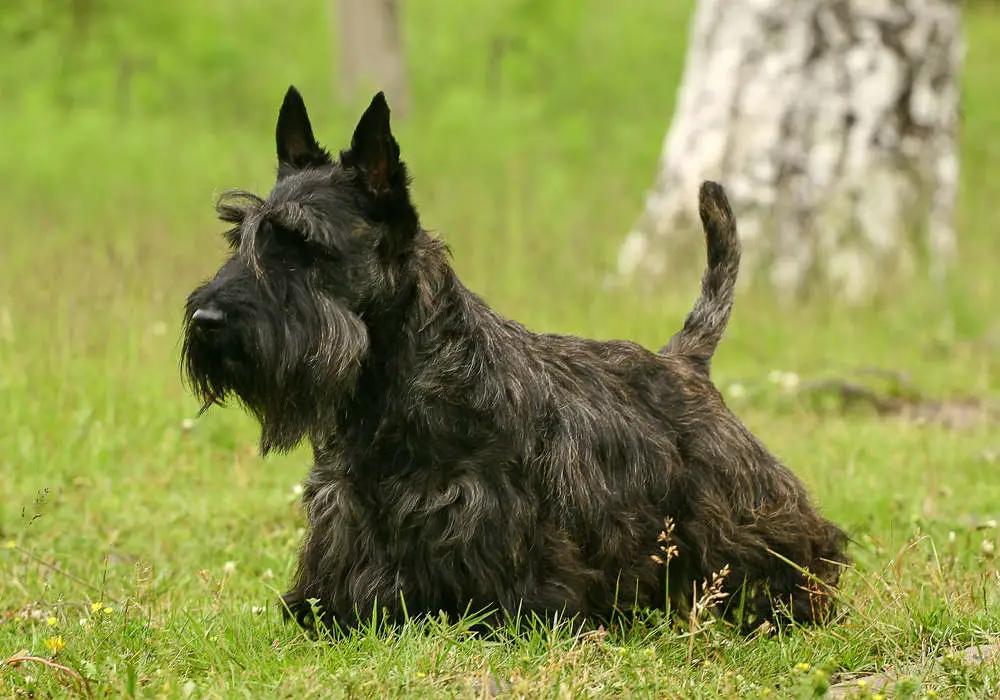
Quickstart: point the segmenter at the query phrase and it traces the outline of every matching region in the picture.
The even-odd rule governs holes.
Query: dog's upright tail
[[[719,183],[704,181],[699,190],[699,212],[706,239],[707,253],[707,266],[702,278],[701,293],[681,328],[659,352],[686,355],[696,361],[707,374],[710,370],[711,360],[726,329],[733,304],[741,254],[741,249],[735,218],[724,189]]]

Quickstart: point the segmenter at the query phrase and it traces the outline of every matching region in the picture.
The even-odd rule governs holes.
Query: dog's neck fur
[[[477,336],[469,331],[483,327],[483,322],[494,316],[485,302],[464,286],[449,261],[449,251],[444,243],[421,230],[417,233],[410,259],[404,264],[395,298],[381,313],[379,322],[368,324],[371,346],[368,363],[392,367],[398,377],[405,379],[410,372],[419,369],[420,357],[436,350],[443,340],[470,342]]]
[[[472,344],[481,346],[486,337],[483,332],[492,319],[499,319],[478,296],[466,289],[450,264],[448,250],[444,243],[419,229],[409,259],[403,263],[394,301],[378,310],[363,314],[369,333],[370,350],[364,361],[355,386],[341,411],[341,426],[357,425],[357,416],[364,415],[376,422],[388,417],[386,413],[399,408],[391,404],[405,394],[406,386],[417,379],[428,358],[442,351],[445,342],[454,350],[456,346]],[[477,355],[486,351],[485,347],[473,347],[470,351]],[[355,434],[351,439],[365,438]]]

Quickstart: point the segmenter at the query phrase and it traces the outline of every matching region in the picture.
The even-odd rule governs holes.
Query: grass
[[[101,19],[93,41],[64,58],[61,24],[28,46],[5,45],[0,80],[5,95],[0,170],[0,487],[0,661],[28,654],[65,668],[30,660],[0,667],[0,695],[41,697],[75,694],[76,673],[96,695],[151,697],[439,697],[476,694],[492,676],[517,696],[813,697],[839,678],[891,669],[903,679],[896,695],[980,697],[1000,692],[998,663],[969,667],[948,654],[1000,636],[998,433],[994,427],[954,430],[826,409],[789,395],[767,378],[776,369],[807,379],[864,365],[906,371],[929,396],[994,395],[1000,387],[994,202],[1000,193],[997,76],[1000,16],[988,7],[971,11],[963,134],[960,273],[943,288],[915,283],[891,303],[852,313],[825,302],[786,310],[761,289],[742,294],[713,371],[737,412],[811,487],[825,513],[851,531],[856,567],[844,576],[845,620],[829,627],[747,640],[716,624],[675,625],[657,613],[627,629],[580,637],[558,627],[473,639],[461,621],[410,625],[393,634],[359,633],[345,641],[307,640],[279,620],[275,598],[288,580],[304,523],[295,488],[309,467],[307,451],[260,460],[253,421],[236,410],[211,412],[194,422],[197,405],[180,381],[177,365],[180,308],[187,291],[217,267],[224,249],[211,210],[212,195],[231,185],[265,190],[273,173],[273,121],[282,92],[293,81],[305,92],[320,139],[343,146],[364,101],[342,106],[332,100],[327,2],[302,2],[276,17],[260,0],[186,1]],[[534,328],[659,344],[677,328],[695,294],[696,271],[654,296],[602,291],[600,282],[651,181],[679,75],[691,2],[640,0],[611,9],[595,0],[542,3],[476,1],[475,13],[445,0],[404,3],[415,110],[397,129],[425,222],[450,242],[460,275],[498,309]],[[124,98],[113,79],[124,57],[141,66]],[[497,69],[488,58],[499,39],[520,36]]]

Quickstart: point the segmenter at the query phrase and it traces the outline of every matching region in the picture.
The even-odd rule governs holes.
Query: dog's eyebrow
[[[240,227],[241,234],[239,246],[240,252],[248,262],[250,267],[258,277],[261,273],[260,263],[257,251],[257,235],[264,220],[264,213],[262,208],[248,211]]]
[[[363,221],[351,215],[345,208],[337,206],[337,202],[328,200],[322,193],[313,193],[298,199],[267,202],[262,209],[262,218],[271,225],[278,226],[299,236],[303,239],[336,253],[344,253],[358,230],[367,230]],[[325,210],[336,210],[340,216],[333,220]]]
[[[232,244],[236,244],[241,252],[250,262],[253,269],[259,271],[259,265],[254,252],[257,232],[261,224],[261,212],[266,202],[262,198],[250,192],[242,190],[232,190],[223,193],[218,199],[216,205],[216,211],[220,220],[235,225],[225,234]]]
[[[255,194],[241,190],[232,190],[223,193],[218,199],[216,205],[216,213],[222,221],[239,225],[246,219],[249,214],[261,208],[265,201]]]
[[[263,216],[269,222],[295,232],[310,241],[329,245],[333,238],[331,225],[307,202],[293,201],[286,201],[264,206]]]

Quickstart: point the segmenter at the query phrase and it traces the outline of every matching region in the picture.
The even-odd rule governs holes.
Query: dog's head
[[[369,322],[392,305],[419,227],[417,212],[410,202],[406,170],[390,128],[389,109],[382,92],[376,95],[356,126],[350,146],[335,159],[315,140],[304,102],[294,87],[290,87],[281,106],[276,129],[278,168],[276,184],[265,199],[243,191],[223,194],[217,206],[220,218],[233,226],[225,234],[232,253],[215,276],[192,292],[186,303],[182,360],[185,373],[207,409],[234,394],[256,415],[262,426],[261,450],[289,450],[312,431],[325,428],[327,412],[352,392],[369,348]]]

